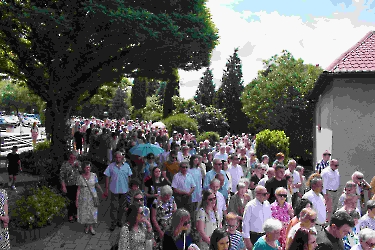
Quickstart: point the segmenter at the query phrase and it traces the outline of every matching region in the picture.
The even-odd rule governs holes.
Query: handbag
[[[88,187],[90,192],[93,199],[94,205],[94,207],[99,207],[100,203],[99,198],[98,196],[94,196],[93,193],[89,187],[89,186],[86,179],[82,176],[82,177],[84,180],[87,186]]]

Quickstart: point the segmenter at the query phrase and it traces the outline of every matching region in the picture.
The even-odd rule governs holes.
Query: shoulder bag
[[[93,199],[94,205],[94,207],[99,207],[100,203],[99,198],[97,195],[96,198],[93,194],[93,193],[90,188],[86,179],[82,176],[82,177],[84,180],[88,188]]]

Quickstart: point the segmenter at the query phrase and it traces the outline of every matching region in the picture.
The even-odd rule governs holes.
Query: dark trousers
[[[66,195],[69,200],[68,209],[68,216],[76,216],[77,214],[77,209],[75,201],[76,201],[76,198],[78,186],[74,186],[76,185],[72,186],[66,186],[67,192],[67,194]]]
[[[178,193],[174,193],[175,201],[178,209],[179,208],[183,208],[187,210],[191,215],[192,212],[192,201],[191,196],[176,194]]]
[[[125,194],[117,194],[111,193],[111,201],[110,212],[111,224],[113,225],[117,223],[123,223],[123,218],[125,213],[126,203],[126,198]]]
[[[298,204],[300,200],[299,193],[297,192],[293,194],[292,197],[292,207],[295,208]]]
[[[258,239],[264,235],[264,233],[262,233],[250,232],[250,239],[252,244],[254,245]]]

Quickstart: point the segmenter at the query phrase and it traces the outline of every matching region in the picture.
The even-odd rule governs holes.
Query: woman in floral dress
[[[171,219],[173,214],[177,209],[176,204],[172,195],[173,192],[171,187],[165,184],[160,190],[160,197],[154,200],[151,210],[151,220],[155,231],[154,238],[155,236],[156,245],[155,249],[162,249],[162,240],[164,236],[164,232],[169,229],[171,223]]]
[[[283,223],[283,226],[280,233],[280,237],[278,240],[283,250],[284,248],[285,250],[286,242],[286,229],[291,219],[294,215],[293,209],[291,205],[292,204],[290,204],[286,202],[287,195],[287,191],[284,187],[280,187],[275,190],[275,193],[276,199],[271,205],[272,217],[276,219],[277,219]]]
[[[76,205],[78,209],[77,220],[80,224],[84,224],[85,226],[84,232],[87,234],[90,231],[93,236],[96,233],[93,227],[93,225],[97,223],[98,207],[94,206],[93,196],[98,198],[97,192],[95,186],[103,193],[102,189],[98,183],[98,179],[95,173],[91,172],[91,162],[84,162],[82,166],[83,166],[83,174],[78,177],[77,184],[78,186],[76,198]]]
[[[8,212],[8,197],[7,193],[4,189],[0,189],[0,220],[2,221],[0,229],[0,249],[10,249],[9,233],[8,228],[9,219]]]
[[[146,242],[153,238],[153,234],[151,224],[148,219],[144,215],[143,211],[144,207],[139,204],[132,204],[127,211],[127,223],[121,228],[119,241],[118,248],[120,250],[146,250]]]

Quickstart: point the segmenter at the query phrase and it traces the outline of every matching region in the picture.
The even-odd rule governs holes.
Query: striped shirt
[[[317,163],[316,168],[315,170],[320,174],[322,170],[329,166],[329,161],[325,161],[322,159],[321,161]]]
[[[230,234],[229,236],[230,242],[230,246],[231,246],[229,250],[236,250],[245,249],[244,238],[243,240],[242,234],[238,231],[237,230],[235,234]]]

